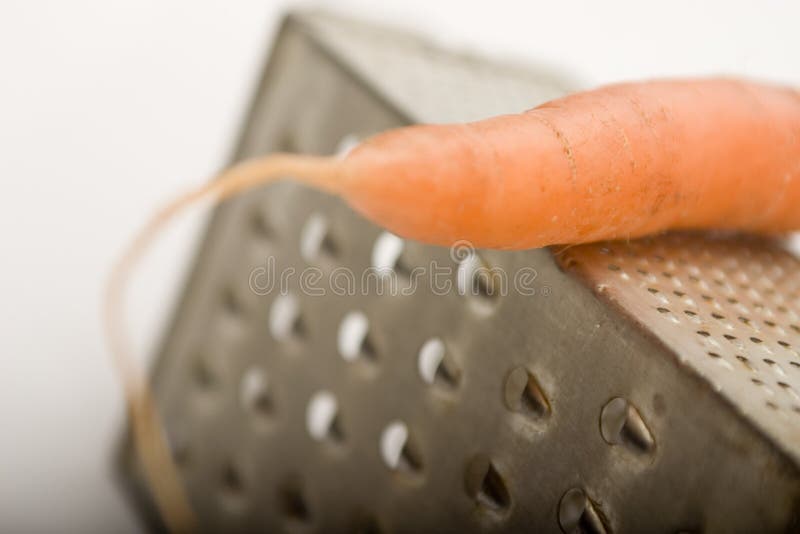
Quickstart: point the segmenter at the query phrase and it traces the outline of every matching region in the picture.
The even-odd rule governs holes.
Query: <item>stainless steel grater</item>
[[[712,234],[676,234],[626,242],[514,252],[433,247],[393,237],[355,214],[337,199],[285,182],[231,201],[216,210],[153,371],[153,384],[175,455],[199,521],[207,531],[326,532],[782,532],[800,529],[800,264],[777,241]],[[409,123],[462,121],[526,109],[565,92],[570,84],[549,72],[502,66],[439,50],[413,36],[318,13],[290,14],[281,30],[240,139],[235,159],[277,150],[329,154],[381,130]],[[120,474],[148,525],[160,530],[127,440],[120,452]],[[350,292],[348,272],[358,281]]]

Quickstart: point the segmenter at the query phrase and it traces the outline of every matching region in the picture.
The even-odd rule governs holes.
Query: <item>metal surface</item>
[[[449,250],[401,240],[364,221],[339,201],[295,185],[281,183],[218,208],[153,373],[154,386],[193,505],[207,531],[372,532],[679,532],[785,531],[798,528],[798,415],[793,392],[799,390],[797,262],[772,244],[748,240],[666,237],[642,242],[519,252]],[[560,91],[553,78],[444,54],[411,38],[316,14],[291,17],[283,28],[242,137],[237,158],[281,148],[328,154],[357,137],[407,122],[467,119],[530,107]],[[265,283],[266,272],[286,273],[294,271],[283,292]],[[396,274],[371,278],[365,289],[357,284],[371,267],[389,267]],[[342,267],[357,275],[355,291],[342,291]],[[137,478],[128,453],[122,464],[129,481]],[[303,272],[320,274],[318,282],[301,281]],[[448,273],[437,279],[432,262]]]
[[[709,385],[796,462],[800,461],[800,298],[800,262],[777,243],[755,238],[737,238],[707,235],[674,234],[654,239],[644,239],[628,243],[608,243],[572,248],[563,255],[565,263],[586,277],[596,290],[612,300],[673,350],[679,363],[707,381]]]

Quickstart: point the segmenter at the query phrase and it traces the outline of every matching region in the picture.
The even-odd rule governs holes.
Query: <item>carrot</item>
[[[161,510],[172,530],[191,529],[194,519],[168,452],[146,381],[132,366],[122,319],[124,283],[131,269],[162,226],[189,204],[207,198],[218,201],[261,184],[286,176],[343,197],[358,211],[401,236],[446,246],[463,239],[478,247],[516,249],[634,237],[665,230],[717,228],[769,233],[800,229],[800,92],[786,88],[728,79],[660,81],[616,85],[555,100],[524,113],[497,117],[469,124],[413,126],[385,132],[362,143],[343,159],[280,154],[240,163],[210,183],[172,202],[151,220],[113,271],[107,295],[106,314],[109,338],[124,383],[133,425],[135,445]]]
[[[359,211],[400,235],[445,246],[463,238],[479,247],[517,249],[640,236],[669,229],[725,228],[758,232],[778,232],[800,228],[800,92],[734,80],[699,81],[670,81],[617,85],[558,99],[521,114],[498,117],[466,125],[415,126],[379,135],[354,150],[345,163],[339,192]]]

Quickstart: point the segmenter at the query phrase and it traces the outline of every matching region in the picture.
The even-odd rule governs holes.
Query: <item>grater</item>
[[[173,454],[202,528],[214,532],[782,532],[800,529],[800,265],[780,242],[725,234],[675,233],[640,240],[513,252],[475,249],[462,242],[449,249],[404,240],[368,223],[339,200],[292,183],[279,183],[226,202],[215,210],[152,372],[152,382]],[[404,124],[464,121],[527,109],[566,92],[572,83],[553,72],[494,63],[441,50],[415,36],[315,11],[286,16],[246,122],[234,160],[278,150],[325,154],[343,152],[368,135]],[[118,457],[120,478],[150,529],[162,530],[125,436]]]

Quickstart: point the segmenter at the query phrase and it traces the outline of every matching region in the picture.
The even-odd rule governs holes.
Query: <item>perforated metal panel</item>
[[[675,234],[653,239],[643,239],[628,243],[607,243],[570,249],[563,256],[566,264],[582,273],[598,292],[614,301],[673,350],[680,363],[706,380],[709,386],[730,402],[733,408],[745,416],[796,461],[800,460],[800,308],[800,262],[779,243],[756,238],[705,235]]]
[[[639,242],[517,252],[450,250],[399,239],[372,225],[333,198],[289,183],[258,191],[218,208],[155,368],[154,387],[190,497],[203,527],[210,531],[369,532],[723,532],[783,531],[798,527],[798,346],[798,263],[772,242],[701,236],[669,236]],[[560,92],[552,76],[495,66],[434,51],[411,38],[320,15],[290,17],[282,32],[244,132],[237,158],[280,148],[331,154],[363,135],[408,122],[462,119],[528,108]],[[123,473],[147,504],[129,453],[122,458]],[[454,97],[453,86],[469,88],[468,102]]]

